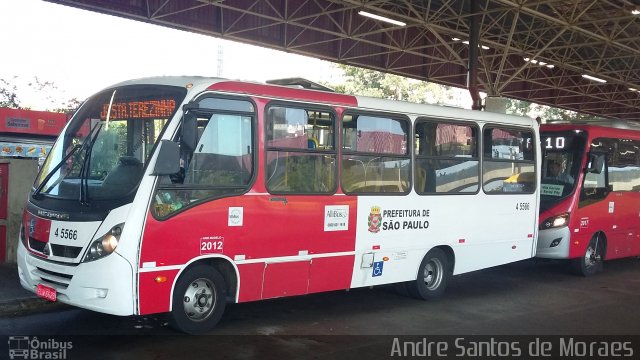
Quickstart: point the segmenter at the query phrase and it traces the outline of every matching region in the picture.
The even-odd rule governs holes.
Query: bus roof
[[[527,117],[503,114],[494,112],[473,110],[449,106],[413,103],[405,101],[392,100],[361,96],[357,96],[358,108],[370,109],[376,111],[381,111],[400,112],[420,116],[426,116],[439,119],[460,120],[466,120],[471,119],[491,123],[502,123],[507,122],[511,124],[530,126],[537,124],[534,119]]]
[[[567,123],[563,124],[543,124],[540,128],[540,132],[573,131],[583,131],[589,134],[589,138],[600,137],[607,137],[618,138],[622,136],[629,137],[636,139],[640,139],[640,129],[632,129],[609,126],[589,124],[570,124]]]
[[[309,101],[333,105],[363,109],[372,111],[389,112],[395,112],[418,116],[424,116],[441,119],[458,120],[466,120],[470,119],[492,123],[507,123],[528,126],[534,126],[535,120],[530,118],[484,111],[471,110],[448,106],[412,103],[405,101],[392,100],[363,96],[356,96],[324,91],[246,81],[230,80],[220,78],[189,76],[164,76],[138,79],[126,81],[113,86],[119,86],[139,84],[151,84],[181,86],[192,85],[192,89],[198,92],[205,89],[256,96],[282,99],[296,101]]]

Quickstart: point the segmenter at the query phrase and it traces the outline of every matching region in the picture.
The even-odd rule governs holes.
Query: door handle
[[[275,202],[282,202],[286,205],[288,202],[286,197],[273,197],[268,199],[270,200],[268,201]]]

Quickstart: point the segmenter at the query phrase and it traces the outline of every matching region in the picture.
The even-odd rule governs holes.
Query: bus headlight
[[[88,262],[93,261],[108,255],[114,252],[117,247],[119,243],[119,237],[122,232],[122,228],[124,224],[118,224],[111,229],[108,233],[101,237],[93,241],[89,247],[83,260],[83,262]]]
[[[553,216],[546,219],[540,224],[539,228],[540,230],[544,230],[553,228],[557,228],[567,226],[569,222],[570,214],[568,213],[564,213],[557,215]]]

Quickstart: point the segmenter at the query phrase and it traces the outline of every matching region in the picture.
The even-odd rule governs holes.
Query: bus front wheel
[[[224,311],[226,304],[226,288],[224,279],[220,273],[215,269],[211,267],[203,265],[198,265],[188,270],[179,278],[176,284],[173,295],[172,310],[169,315],[169,319],[171,326],[180,331],[191,334],[200,334],[213,329],[220,319]]]
[[[407,290],[412,296],[419,299],[428,300],[436,299],[442,296],[445,290],[451,274],[449,262],[447,257],[443,250],[436,248],[432,248],[425,256],[420,265],[416,280],[407,283]]]
[[[588,277],[594,275],[603,270],[604,250],[604,245],[603,240],[600,234],[596,234],[590,241],[585,251],[584,255],[572,261],[573,269],[576,274]]]

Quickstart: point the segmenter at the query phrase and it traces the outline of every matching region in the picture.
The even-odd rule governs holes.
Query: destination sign
[[[173,99],[161,99],[159,100],[135,101],[128,102],[114,103],[111,105],[110,119],[133,119],[137,118],[152,119],[157,119],[168,118],[174,111],[176,107],[176,101]],[[108,103],[103,105],[101,115],[100,114],[101,119],[106,119],[108,111],[109,105]]]

